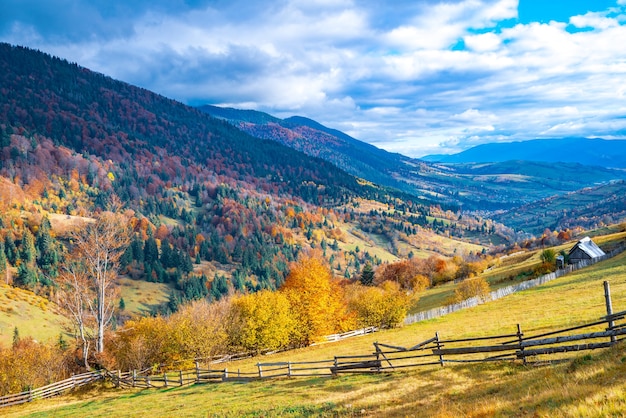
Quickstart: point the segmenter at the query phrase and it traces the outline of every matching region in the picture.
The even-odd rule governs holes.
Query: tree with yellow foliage
[[[489,295],[490,291],[490,287],[487,281],[482,277],[475,277],[466,279],[457,285],[454,295],[454,302],[457,303],[470,298],[474,297],[478,297],[482,300],[485,300]]]
[[[331,271],[324,261],[315,256],[306,255],[291,265],[290,272],[281,289],[289,301],[296,321],[292,336],[292,342],[296,345],[308,345],[316,341],[322,336],[340,331],[352,325],[343,300],[342,289],[333,279]]]
[[[407,313],[411,302],[411,298],[406,291],[403,291],[397,282],[386,281],[377,287],[371,286],[366,286],[356,283],[347,287],[346,292],[346,297],[348,308],[356,317],[357,326],[361,327],[376,326],[382,328],[389,328],[398,326],[402,323]]]
[[[284,293],[265,290],[256,293],[235,297],[232,301],[230,318],[231,324],[231,346],[238,350],[260,352],[265,349],[275,350],[289,345],[295,322],[289,301]]]

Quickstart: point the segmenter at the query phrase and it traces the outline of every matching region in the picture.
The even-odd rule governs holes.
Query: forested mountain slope
[[[217,297],[233,290],[275,288],[284,281],[288,265],[304,248],[320,249],[336,273],[353,277],[367,261],[378,263],[414,252],[451,254],[465,233],[484,224],[483,220],[467,216],[463,222],[444,222],[441,217],[454,220],[458,216],[437,206],[423,205],[419,198],[359,180],[329,162],[307,155],[273,141],[250,136],[228,123],[177,102],[37,51],[0,43],[0,240],[5,246],[13,282],[28,289],[48,286],[57,272],[66,247],[53,236],[64,237],[47,219],[53,215],[66,214],[68,221],[106,209],[114,194],[132,214],[135,236],[123,259],[124,272],[132,277],[171,283],[182,298]],[[441,234],[442,246],[419,249],[423,230],[431,237]],[[469,251],[481,251],[481,240],[473,233]],[[507,231],[492,227],[493,234]],[[489,246],[490,237],[482,241]]]
[[[537,162],[522,161],[523,155],[512,161],[484,164],[469,163],[465,164],[439,164],[411,158],[385,151],[351,137],[340,131],[326,127],[311,119],[295,116],[283,120],[261,112],[218,107],[206,105],[198,108],[204,112],[225,120],[254,136],[273,140],[316,157],[329,161],[352,174],[372,182],[393,187],[415,196],[419,196],[472,210],[486,210],[509,209],[555,195],[562,194],[607,181],[626,178],[626,172],[600,167],[589,167],[571,163]]]

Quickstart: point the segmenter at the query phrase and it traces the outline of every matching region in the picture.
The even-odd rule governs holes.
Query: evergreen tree
[[[144,245],[142,241],[142,240],[137,237],[135,237],[131,244],[132,248],[133,259],[137,261],[141,265],[144,261]]]
[[[25,263],[30,264],[34,262],[36,257],[35,239],[30,230],[26,228],[23,233],[20,245],[19,258]]]
[[[4,243],[5,253],[8,260],[12,265],[15,265],[17,260],[18,254],[17,248],[11,233],[6,235]]]
[[[183,273],[188,274],[192,272],[193,272],[193,264],[191,258],[188,253],[185,252],[183,258],[183,262],[181,266],[180,266]]]
[[[360,282],[364,285],[369,286],[373,285],[374,281],[374,270],[371,263],[367,262],[364,266],[362,270],[360,278]]]
[[[49,277],[56,277],[57,273],[57,266],[59,259],[57,252],[53,244],[53,240],[50,234],[51,226],[47,216],[43,220],[35,238],[35,244],[37,256],[37,263],[41,270]]]
[[[227,279],[223,276],[216,274],[211,286],[210,294],[214,300],[219,300],[223,296],[228,294],[228,284]]]
[[[15,284],[22,288],[31,289],[36,285],[38,281],[38,277],[37,273],[34,268],[25,263],[21,263],[18,268],[17,273],[15,280]]]
[[[158,247],[156,241],[151,235],[146,241],[144,247],[144,262],[147,264],[152,264],[156,262],[159,258]]]
[[[20,341],[20,337],[18,328],[16,327],[15,326],[13,332],[13,336],[12,343],[14,348],[18,345]]]
[[[0,274],[5,273],[7,268],[7,258],[5,252],[4,244],[1,240],[0,243]]]
[[[62,333],[59,334],[59,339],[57,345],[60,350],[63,351],[67,350],[69,346],[67,342],[66,342]]]
[[[172,249],[168,241],[163,241],[161,244],[160,261],[163,267],[167,269],[168,268],[174,267],[174,265],[172,265]]]

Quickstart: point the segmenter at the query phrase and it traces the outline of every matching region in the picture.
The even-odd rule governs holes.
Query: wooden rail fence
[[[525,290],[542,285],[556,279],[580,269],[611,258],[625,251],[626,246],[622,245],[603,256],[590,260],[583,260],[575,264],[569,265],[564,268],[537,278],[525,281],[521,283],[501,288],[493,291],[485,298],[475,297],[470,298],[455,304],[434,308],[430,310],[407,315],[404,322],[407,325],[417,322],[436,318],[468,308],[475,307],[488,301],[496,300],[517,292]]]
[[[0,408],[30,402],[34,400],[48,398],[57,396],[67,391],[91,384],[104,379],[105,375],[103,371],[96,371],[76,375],[64,380],[47,385],[39,388],[33,389],[16,394],[13,394],[0,397]]]
[[[564,358],[554,359],[554,355],[585,350],[591,350],[610,347],[626,339],[626,311],[613,313],[609,283],[604,281],[606,315],[586,324],[534,335],[525,335],[519,323],[513,332],[498,335],[467,338],[454,338],[442,339],[438,331],[433,337],[408,347],[375,342],[373,352],[367,354],[335,357],[331,359],[301,362],[278,362],[256,363],[257,372],[230,372],[226,369],[202,368],[197,361],[194,368],[172,372],[154,373],[151,369],[140,371],[100,371],[85,373],[39,388],[12,395],[0,397],[0,407],[15,405],[59,395],[67,391],[99,381],[106,380],[111,382],[117,387],[148,388],[164,388],[203,383],[214,383],[228,381],[245,381],[261,379],[321,376],[335,376],[345,373],[372,373],[389,372],[402,369],[458,363],[518,361],[535,363],[560,361]]]

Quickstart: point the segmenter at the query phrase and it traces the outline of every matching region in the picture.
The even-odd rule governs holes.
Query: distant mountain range
[[[563,162],[610,168],[626,168],[626,140],[613,140],[578,138],[565,138],[561,139],[540,139],[516,142],[482,144],[459,153],[450,155],[430,155],[422,158],[426,161],[446,163],[469,163],[502,162],[512,160],[547,162]]]
[[[326,208],[339,206],[361,198],[374,200],[391,207],[399,202],[406,202],[416,210],[436,206],[454,211],[460,209],[481,211],[481,217],[493,211],[514,211],[518,207],[550,197],[626,178],[626,171],[574,163],[528,162],[537,159],[518,152],[514,161],[441,164],[415,159],[382,150],[302,116],[281,119],[263,112],[207,106],[193,108],[37,51],[0,43],[0,168],[0,175],[21,187],[34,189],[37,182],[48,192],[60,190],[58,177],[77,176],[99,190],[91,208],[101,205],[113,191],[133,209],[150,216],[167,214],[176,219],[182,208],[176,193],[187,193],[204,211],[200,219],[214,230],[223,210],[212,203],[218,197],[246,196],[263,193],[282,199],[293,199]],[[244,243],[244,229],[233,226],[232,230],[215,232],[218,238],[229,234]],[[601,153],[619,162],[624,152],[612,149]],[[613,147],[625,141],[594,141],[598,152],[607,143]],[[196,211],[186,207],[185,218]],[[566,154],[582,154],[576,148]],[[557,154],[555,149],[543,154]]]
[[[554,195],[566,193],[613,180],[626,178],[626,171],[605,168],[597,164],[593,167],[574,162],[555,163],[542,161],[528,157],[523,153],[486,164],[482,163],[444,164],[411,158],[377,148],[310,119],[298,116],[281,119],[259,111],[234,109],[207,105],[199,107],[201,111],[228,122],[249,134],[256,137],[273,140],[311,156],[318,157],[330,162],[351,174],[373,183],[397,189],[414,196],[433,202],[483,210],[509,209]],[[521,148],[530,145],[521,142]]]

